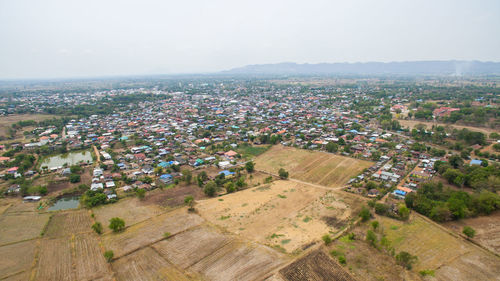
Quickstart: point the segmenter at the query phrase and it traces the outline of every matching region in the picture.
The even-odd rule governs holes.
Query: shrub
[[[215,195],[217,186],[215,182],[211,181],[210,181],[205,185],[204,189],[204,193],[208,196],[213,197]]]
[[[139,199],[143,199],[145,197],[146,191],[145,189],[139,188],[138,190],[137,188],[136,195]]]
[[[115,253],[111,250],[107,250],[104,254],[104,256],[107,261],[107,262],[111,262],[113,258],[114,254]]]
[[[102,224],[99,222],[97,222],[93,224],[92,227],[92,228],[96,233],[101,234],[103,230]]]
[[[254,163],[251,161],[250,161],[245,164],[245,168],[248,173],[250,173],[254,172]]]
[[[463,234],[464,234],[469,238],[473,238],[475,235],[475,231],[472,227],[468,226],[465,226],[463,229]]]
[[[369,208],[363,207],[359,214],[359,217],[360,215],[362,221],[364,222],[370,219],[371,215],[370,211],[367,209]]]
[[[346,264],[346,260],[345,256],[342,255],[338,257],[338,260],[340,264]]]
[[[325,245],[329,245],[332,241],[332,239],[329,234],[326,234],[322,236],[322,240],[324,241]]]
[[[69,179],[71,183],[75,183],[80,182],[81,178],[79,174],[71,174],[69,178]]]
[[[418,272],[420,273],[419,274],[422,276],[433,276],[434,278],[435,274],[435,271],[433,270],[422,270]]]
[[[376,234],[371,230],[368,230],[366,236],[366,241],[368,241],[370,245],[374,246],[374,247],[376,246],[377,238]]]
[[[390,207],[382,203],[375,203],[375,213],[381,215],[386,215],[389,208]]]
[[[194,200],[193,196],[189,195],[184,198],[184,202],[188,207],[189,205],[189,211],[193,211],[194,209]]]
[[[118,232],[123,231],[125,227],[125,223],[124,220],[118,217],[113,217],[115,218],[111,218],[110,221],[109,228],[113,230],[114,233]]]
[[[399,207],[398,211],[400,219],[404,220],[408,220],[410,214],[410,210],[403,204],[402,203]]]
[[[171,233],[169,232],[165,232],[164,234],[164,238],[166,238],[166,239],[170,237],[171,235]]]
[[[403,251],[396,255],[396,261],[401,265],[407,269],[409,270],[411,269],[413,264],[418,260],[417,256],[414,256],[408,253],[408,252]]]
[[[376,230],[378,228],[379,224],[379,222],[378,221],[374,221],[371,223],[373,230]]]
[[[280,168],[278,172],[280,178],[282,179],[286,179],[288,178],[289,174],[285,169],[281,168]]]

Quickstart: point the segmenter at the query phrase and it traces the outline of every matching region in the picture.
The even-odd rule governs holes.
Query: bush
[[[410,210],[403,204],[402,203],[399,207],[398,211],[400,219],[404,220],[408,220],[410,214]]]
[[[419,274],[422,276],[433,276],[434,278],[435,274],[435,271],[433,270],[422,270],[418,272],[420,273]]]
[[[368,241],[370,245],[374,246],[374,247],[376,246],[377,238],[376,234],[371,230],[368,230],[366,236],[366,241]]]
[[[125,227],[125,223],[123,219],[116,217],[112,218],[110,220],[109,228],[113,230],[114,233],[118,232],[123,231]]]
[[[104,254],[104,256],[107,262],[111,262],[113,258],[114,254],[115,253],[111,250],[107,250]]]
[[[215,182],[211,181],[210,181],[205,185],[204,189],[204,193],[208,196],[213,197],[215,195],[217,186]]]
[[[71,174],[69,178],[69,179],[71,183],[75,183],[80,182],[81,178],[79,174]]]
[[[92,228],[96,233],[101,234],[102,234],[103,228],[101,223],[99,222],[97,222],[93,224],[92,227]]]
[[[245,168],[248,173],[250,173],[254,172],[254,163],[251,161],[250,161],[245,164]]]
[[[418,260],[417,256],[413,256],[407,252],[403,251],[396,255],[396,260],[398,263],[399,264],[406,268],[406,269],[411,270],[413,264]]]
[[[169,232],[165,232],[164,235],[165,240],[166,239],[170,237],[171,235],[171,233]]]
[[[375,203],[375,213],[381,215],[386,215],[388,211],[389,208],[390,207],[382,203]]]
[[[282,179],[286,179],[288,178],[289,174],[285,169],[281,168],[280,168],[278,172],[280,178]]]
[[[338,260],[340,264],[346,264],[346,260],[345,256],[342,255],[338,257]]]
[[[136,195],[139,199],[143,199],[145,197],[146,191],[145,189],[139,188],[138,190],[137,188]]]
[[[369,210],[367,209],[369,208],[363,207],[359,214],[359,217],[360,215],[362,221],[364,222],[369,220],[371,216],[371,214]]]
[[[322,236],[322,240],[324,241],[325,245],[329,245],[332,241],[332,239],[329,234],[326,234]]]
[[[463,229],[463,234],[464,234],[469,238],[473,238],[475,235],[475,231],[472,227],[468,226],[465,226]]]
[[[379,224],[379,222],[378,221],[374,221],[371,223],[373,230],[376,230],[378,228]]]
[[[184,202],[188,207],[189,205],[189,211],[193,211],[194,209],[194,200],[193,196],[189,195],[184,198]]]

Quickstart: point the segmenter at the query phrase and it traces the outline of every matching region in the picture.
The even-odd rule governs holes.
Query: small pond
[[[40,167],[47,166],[49,169],[62,167],[65,164],[69,165],[69,166],[77,164],[81,161],[91,163],[93,162],[92,155],[90,151],[83,151],[79,152],[72,152],[64,154],[49,157],[43,160]]]
[[[74,209],[78,208],[79,204],[79,201],[80,197],[78,196],[65,196],[60,198],[59,198],[54,205],[48,208],[49,211],[62,210],[70,209]]]

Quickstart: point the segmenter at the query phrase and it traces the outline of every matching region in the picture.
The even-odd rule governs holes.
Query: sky
[[[500,1],[429,0],[408,1],[404,0],[387,1],[383,0],[350,1],[318,0],[299,1],[291,0],[184,0],[180,1],[158,0],[0,0],[0,79],[61,78],[133,75],[200,73],[216,72],[250,64],[293,62],[297,63],[444,60],[465,60],[500,61]]]

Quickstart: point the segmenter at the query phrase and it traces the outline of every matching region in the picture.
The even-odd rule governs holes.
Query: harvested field
[[[48,239],[41,240],[39,253],[36,271],[35,280],[67,280],[69,281],[76,280],[72,267],[71,244],[69,236],[64,238]]]
[[[405,223],[385,217],[378,218],[382,228],[386,234],[391,246],[395,248],[396,252],[405,251],[417,256],[418,260],[414,267],[414,271],[427,270],[436,270],[436,275],[445,280],[470,280],[466,276],[494,276],[494,278],[478,279],[481,280],[500,280],[500,258],[478,247],[463,240],[456,238],[439,227],[415,214],[410,217],[410,221]]]
[[[474,236],[473,240],[487,248],[491,251],[495,252],[500,255],[500,212],[498,211],[490,215],[473,218],[465,219],[459,221],[455,221],[449,222],[443,225],[460,234],[462,233],[463,227],[468,226],[472,227],[476,231],[476,235]]]
[[[147,247],[131,254],[119,259],[112,264],[113,270],[116,274],[117,280],[132,280],[137,281],[160,280],[193,280],[186,276],[180,271],[163,259],[156,251],[149,247]]]
[[[337,281],[350,281],[355,280],[344,268],[334,261],[326,254],[322,250],[317,250],[309,254],[292,263],[286,267],[280,270],[280,274],[284,277],[282,278],[289,281],[299,281],[303,280],[318,281],[328,280]]]
[[[0,218],[0,245],[2,245],[34,238],[39,237],[47,223],[51,214],[41,214],[33,212],[13,213],[9,213],[11,206]]]
[[[104,257],[97,238],[94,234],[87,234],[85,235],[76,235],[73,242],[74,244],[74,253],[75,251],[74,259],[76,280],[111,280],[112,273],[109,266]],[[66,262],[62,260],[59,262]]]
[[[206,226],[202,226],[177,234],[172,237],[154,244],[152,247],[164,257],[176,265],[184,269],[186,269],[196,263],[215,252],[222,247],[233,240],[233,239],[226,235],[219,233],[212,228]]]
[[[277,145],[273,147],[268,151],[256,158],[255,162],[257,170],[262,170],[276,175],[281,167],[290,172],[290,177],[304,181],[325,186],[332,187],[342,186],[352,177],[358,174],[364,169],[370,167],[373,163],[369,161],[360,160],[341,156],[325,152],[311,151]]]
[[[283,181],[279,180],[269,184],[251,188],[224,196],[198,202],[196,208],[205,219],[243,237],[252,239],[258,242],[271,245],[277,245],[289,252],[317,240],[326,233],[337,231],[349,221],[353,213],[363,200],[346,193],[336,192],[312,186],[291,181]],[[331,224],[332,220],[338,221],[335,225]]]
[[[168,232],[172,235],[203,223],[203,219],[199,216],[195,214],[188,213],[186,208],[182,208],[159,216],[154,217],[148,220],[126,228],[122,233],[109,233],[102,237],[104,247],[108,250],[110,249],[114,251],[114,256],[119,257],[126,254],[156,242],[164,238],[164,233]]]
[[[19,200],[15,200],[13,204],[6,210],[3,212],[7,214],[10,213],[14,213],[29,212],[27,213],[35,212],[38,205],[38,203],[30,202],[26,202]]]
[[[10,276],[17,275],[23,272],[30,273],[30,268],[34,258],[35,253],[36,241],[32,240],[0,247],[0,278],[2,281],[4,277]]]
[[[201,273],[210,280],[238,280],[242,281],[247,280],[261,280],[269,276],[271,271],[276,269],[284,263],[284,259],[283,255],[265,246],[233,241],[192,266],[191,270]]]
[[[130,226],[138,223],[158,215],[164,213],[163,209],[155,205],[147,204],[136,198],[132,198],[128,199],[125,199],[113,204],[105,205],[92,209],[95,216],[95,220],[101,222],[104,227],[104,231],[110,232],[110,230],[107,226],[109,225],[109,220],[114,217],[119,217],[125,220],[126,226]]]
[[[70,235],[80,233],[86,233],[92,231],[91,227],[92,223],[89,214],[87,210],[77,210],[79,211],[62,212],[58,212],[51,218],[44,236],[49,237],[56,237]]]
[[[411,131],[417,124],[422,124],[426,125],[426,127],[430,128],[434,125],[435,126],[444,126],[442,127],[450,126],[451,128],[455,128],[459,130],[464,129],[464,128],[469,130],[472,131],[480,132],[486,134],[488,137],[492,132],[496,132],[499,133],[500,131],[498,130],[493,129],[484,127],[475,127],[463,125],[449,124],[445,123],[433,122],[426,121],[410,120],[398,120],[402,127],[409,127]]]
[[[30,280],[30,274],[32,274],[28,271],[26,271],[15,275],[7,277],[8,278],[2,279],[0,280],[4,281],[23,281]]]
[[[14,124],[20,121],[24,121],[31,120],[38,121],[36,122],[59,117],[55,115],[35,114],[14,114],[16,115],[12,115],[4,116],[0,117],[0,136],[6,137],[8,132],[8,129]],[[22,138],[22,130],[16,134],[16,137]]]
[[[187,186],[183,185],[179,185],[165,190],[160,190],[158,189],[147,193],[143,201],[144,204],[155,204],[164,207],[172,208],[184,205],[184,199],[186,196],[191,195],[197,200],[207,198],[202,189],[196,185],[192,184]]]

